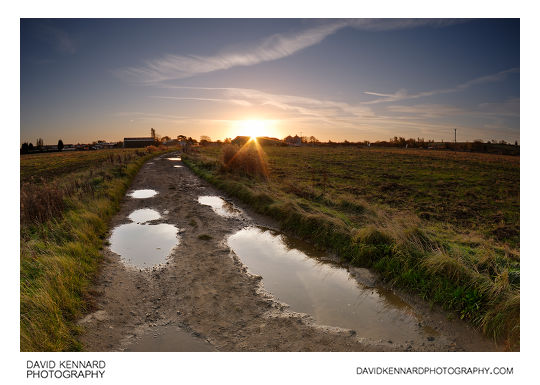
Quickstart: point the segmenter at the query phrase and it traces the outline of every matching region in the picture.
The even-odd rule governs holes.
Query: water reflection
[[[215,212],[219,215],[225,217],[238,217],[242,212],[234,206],[234,205],[218,196],[200,196],[197,201],[201,204],[210,206],[213,210]]]
[[[141,209],[133,211],[128,217],[131,221],[135,222],[142,223],[154,220],[160,219],[161,215],[155,210],[149,209],[145,208],[147,209]]]
[[[150,189],[138,189],[140,190],[135,190],[127,195],[131,196],[132,198],[141,199],[150,198],[158,194],[158,192],[154,190]]]
[[[229,246],[252,273],[262,275],[264,288],[282,301],[290,305],[292,310],[312,315],[319,323],[353,329],[363,336],[381,339],[405,340],[417,337],[426,332],[417,326],[418,320],[411,307],[392,292],[379,286],[370,288],[359,283],[341,266],[322,261],[322,254],[311,247],[291,248],[287,244],[294,243],[296,247],[301,246],[299,242],[293,242],[287,237],[263,228],[247,227],[230,236],[227,240]]]
[[[178,243],[177,234],[178,230],[174,225],[162,223],[158,224],[144,224],[146,222],[162,218],[157,211],[149,209],[140,209],[131,213],[128,218],[133,221],[132,223],[124,224],[118,226],[113,229],[109,242],[111,251],[121,256],[122,260],[125,264],[139,268],[149,268],[164,263],[167,257]]]

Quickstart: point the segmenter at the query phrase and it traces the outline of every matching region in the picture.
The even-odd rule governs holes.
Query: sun
[[[244,120],[240,122],[240,129],[241,135],[248,136],[253,140],[254,140],[258,137],[264,136],[268,136],[268,122],[264,120],[255,120],[252,119],[248,120]]]

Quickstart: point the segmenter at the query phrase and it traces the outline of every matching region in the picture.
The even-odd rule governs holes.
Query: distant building
[[[296,135],[293,137],[292,138],[289,134],[284,140],[286,144],[293,146],[301,146],[302,144],[302,138],[297,135]]]
[[[156,144],[154,138],[150,137],[134,137],[132,138],[124,138],[124,148],[140,148]]]
[[[238,136],[232,140],[231,143],[235,145],[242,146],[250,140],[250,137],[248,136]]]
[[[257,137],[257,141],[260,145],[269,146],[271,145],[276,146],[285,145],[284,142],[279,139],[271,137],[267,137],[266,136],[262,137]]]

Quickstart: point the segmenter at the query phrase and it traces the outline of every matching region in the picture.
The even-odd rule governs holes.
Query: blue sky
[[[458,140],[491,139],[512,141],[520,139],[520,25],[518,19],[443,20],[415,19],[307,19],[209,19],[105,19],[61,20],[21,19],[21,142],[42,137],[46,143],[55,143],[60,137],[66,143],[121,139],[126,136],[147,136],[151,126],[160,134],[175,137],[180,134],[197,138],[203,134],[217,140],[250,132],[246,121],[263,121],[263,134],[280,137],[290,134],[313,135],[322,140],[383,140],[396,136],[443,140],[453,140],[453,128],[458,129]]]

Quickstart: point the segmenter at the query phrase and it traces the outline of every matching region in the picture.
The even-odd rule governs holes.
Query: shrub
[[[251,141],[240,148],[234,145],[225,145],[222,150],[222,170],[229,172],[235,172],[246,176],[268,178],[268,165],[265,153],[257,142]]]

